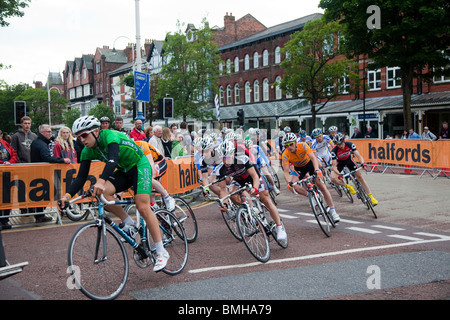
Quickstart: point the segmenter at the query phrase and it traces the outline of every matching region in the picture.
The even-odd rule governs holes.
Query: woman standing
[[[71,163],[77,163],[77,154],[74,145],[74,139],[71,130],[67,127],[62,127],[59,131],[57,138],[55,139],[56,143],[55,143],[53,151],[55,157],[69,158],[71,161]]]
[[[172,148],[172,140],[170,128],[164,127],[162,129],[162,135],[161,139],[164,150],[164,155],[165,157],[170,159],[171,158]]]

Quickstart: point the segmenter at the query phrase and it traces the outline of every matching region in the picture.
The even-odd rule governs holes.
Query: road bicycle
[[[240,197],[242,202],[235,211],[235,217],[240,235],[247,248],[256,259],[264,263],[270,259],[270,255],[269,236],[271,235],[282,248],[286,248],[288,245],[288,239],[281,241],[277,241],[277,233],[275,221],[272,221],[268,210],[260,200],[258,196],[254,197],[247,197],[244,195],[244,191],[250,191],[252,188],[251,184],[246,184],[246,185],[232,192],[223,198],[218,200],[220,207],[225,207],[226,201],[231,197],[238,194]],[[251,206],[249,201],[252,201],[253,206]],[[284,229],[284,223],[282,222],[283,227]]]
[[[83,191],[83,193],[69,201],[68,204],[62,212],[62,214],[67,216],[71,221],[75,221],[86,220],[90,215],[94,219],[98,212],[98,207],[94,203],[93,199],[89,191]],[[79,201],[84,199],[89,198],[92,200],[88,203]]]
[[[294,186],[297,185],[301,185],[307,192],[307,196],[314,215],[318,223],[320,228],[327,237],[331,237],[331,229],[335,227],[335,224],[329,212],[329,209],[326,205],[322,193],[316,185],[313,180],[317,178],[316,176],[310,176],[308,177],[293,183],[291,183],[292,189],[297,195]]]
[[[344,186],[335,183],[331,181],[331,165],[330,165],[323,160],[322,159],[322,163],[324,163],[324,167],[321,167],[324,179],[324,181],[328,184],[336,191],[340,198],[341,197],[342,197],[344,193],[352,204],[354,201],[352,196],[349,190]]]
[[[355,173],[360,170],[364,168],[363,167],[359,167],[355,170],[351,171],[349,171],[345,166],[344,171],[341,175],[344,179],[348,179],[347,183],[350,181],[354,184],[357,198],[361,200],[363,204],[367,207],[368,210],[371,210],[375,218],[377,218],[371,199],[367,193],[364,189],[360,181],[356,178]]]
[[[123,242],[130,244],[133,249],[133,258],[138,267],[146,268],[155,263],[156,255],[156,248],[151,238],[144,220],[136,210],[137,223],[135,228],[131,227],[130,235],[126,233],[113,221],[106,215],[104,209],[104,205],[127,205],[133,203],[135,199],[108,201],[102,197],[95,197],[98,203],[98,215],[94,221],[85,224],[76,231],[70,242],[68,252],[68,269],[73,285],[89,298],[97,300],[105,300],[114,299],[120,295],[126,284],[129,273],[128,255]],[[188,247],[187,238],[182,225],[175,215],[164,208],[155,213],[158,220],[164,246],[170,256],[167,265],[162,271],[170,275],[176,275],[184,269],[188,259]]]
[[[194,212],[188,203],[182,198],[177,196],[173,196],[175,203],[175,208],[171,212],[176,216],[183,226],[187,239],[188,243],[192,243],[197,239],[198,233],[198,227],[196,218]],[[165,203],[161,198],[155,202],[158,204],[158,208],[153,211],[157,212],[160,208],[168,210]],[[129,215],[133,215],[133,213],[136,209],[135,204],[126,206],[125,210]]]

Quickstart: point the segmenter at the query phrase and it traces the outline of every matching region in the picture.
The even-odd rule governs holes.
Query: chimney
[[[234,17],[231,12],[229,16],[227,11],[225,18],[224,16],[224,23],[225,33],[228,34],[235,35],[236,33],[236,28],[235,17]]]

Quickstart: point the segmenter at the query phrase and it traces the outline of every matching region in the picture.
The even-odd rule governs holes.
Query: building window
[[[76,75],[76,81],[79,81],[79,76],[80,74],[77,70]]]
[[[223,87],[220,87],[219,90],[219,102],[220,106],[224,106],[224,91]]]
[[[381,69],[377,69],[379,70],[369,70],[368,73],[368,86],[369,90],[380,90],[381,88]]]
[[[350,80],[349,76],[343,76],[338,80],[339,82],[339,93],[344,94],[348,94],[350,90]]]
[[[96,74],[99,74],[101,71],[101,66],[100,62],[96,62],[95,66],[96,68]]]
[[[87,77],[87,69],[85,66],[83,69],[83,79],[86,79]]]
[[[281,62],[281,53],[280,49],[281,50],[279,46],[278,45],[275,49],[275,64],[280,64]]]
[[[250,103],[251,101],[251,92],[250,83],[247,81],[245,84],[245,103]]]
[[[263,52],[263,66],[268,66],[269,64],[269,55],[268,50],[265,49]]]
[[[255,52],[253,55],[253,68],[255,68],[255,69],[259,67],[259,56],[258,52]]]
[[[234,96],[235,104],[239,104],[240,102],[240,89],[238,84],[236,83],[234,86]]]
[[[263,81],[263,101],[268,101],[269,99],[269,82],[267,78],[266,77]]]
[[[227,92],[227,105],[231,105],[232,103],[232,92],[231,87],[232,86],[228,85],[226,90]]]
[[[223,73],[223,64],[221,60],[219,63],[219,75],[222,75]]]
[[[399,75],[400,75],[400,68],[398,67],[388,67],[387,70],[387,88],[389,89],[396,88],[400,88],[401,86],[401,79]]]
[[[278,100],[282,99],[282,91],[279,84],[281,83],[281,78],[279,75],[276,79],[276,83],[277,83],[275,90],[275,98]]]
[[[246,54],[244,58],[244,70],[249,70],[250,66],[250,59],[248,54]]]
[[[232,60],[228,59],[226,61],[226,71],[229,75],[231,72],[231,61]]]
[[[259,86],[259,82],[260,81],[256,80],[255,79],[253,87],[254,95],[254,102],[259,102],[260,100]]]
[[[239,57],[235,57],[234,60],[234,72],[239,72]]]

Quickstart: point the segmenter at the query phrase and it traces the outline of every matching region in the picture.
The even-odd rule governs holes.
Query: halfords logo
[[[368,147],[369,155],[369,160],[392,160],[400,162],[406,162],[423,163],[428,164],[431,160],[430,154],[430,150],[425,148],[419,143],[413,148],[396,148],[396,143],[386,143],[386,146],[378,147],[372,146],[372,143],[369,143]]]

